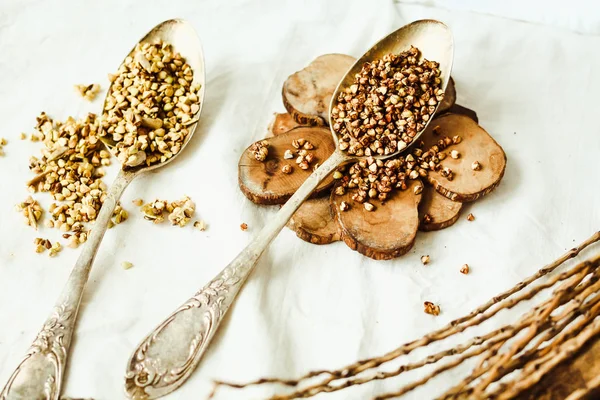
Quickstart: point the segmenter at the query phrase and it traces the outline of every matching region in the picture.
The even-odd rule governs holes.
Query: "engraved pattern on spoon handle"
[[[157,398],[173,391],[183,384],[195,369],[228,310],[253,269],[259,257],[286,224],[293,214],[324,178],[347,158],[336,150],[301,186],[257,236],[235,259],[212,280],[153,330],[138,346],[128,362],[125,377],[125,391],[129,397],[136,400]]]
[[[61,386],[80,301],[96,254],[116,205],[124,190],[137,173],[125,172],[121,170],[110,189],[81,253],[56,303],[52,313],[46,321],[24,357],[10,377],[7,383],[0,394],[0,400],[24,400],[37,399],[58,400],[61,390]]]

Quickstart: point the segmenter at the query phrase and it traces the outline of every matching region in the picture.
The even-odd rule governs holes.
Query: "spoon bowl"
[[[192,119],[193,123],[187,126],[189,133],[182,144],[180,151],[172,157],[163,162],[152,164],[148,166],[144,164],[136,167],[130,167],[124,166],[124,169],[137,172],[154,170],[169,163],[182,153],[192,137],[197,127],[200,115],[204,104],[205,86],[206,79],[204,57],[200,40],[194,29],[189,22],[182,19],[172,19],[163,22],[156,26],[141,39],[133,48],[126,57],[131,57],[142,63],[147,62],[136,49],[138,44],[148,43],[153,44],[161,41],[170,44],[175,52],[179,52],[193,70],[193,76],[192,85],[199,84],[200,88],[198,92],[199,102],[199,109]],[[109,137],[104,136],[99,138],[113,154],[115,154],[114,147],[116,143]],[[111,92],[113,84],[111,83],[101,110],[105,111],[108,95]],[[125,63],[125,58],[122,64]]]
[[[353,84],[355,75],[360,72],[365,62],[371,62],[391,53],[398,54],[409,49],[413,46],[419,49],[423,58],[438,62],[441,73],[440,77],[442,82],[440,87],[444,92],[448,84],[453,63],[454,49],[453,37],[449,28],[442,22],[435,20],[419,20],[404,26],[389,34],[375,44],[352,65],[338,85],[331,99],[329,115],[338,103],[338,96],[343,90]],[[424,131],[431,120],[431,118],[423,128],[404,149],[385,155],[372,156],[377,159],[386,159],[397,155],[405,151],[413,145]],[[331,125],[330,128],[337,150],[339,147],[339,140]],[[367,157],[351,156],[352,160]],[[438,102],[436,109],[440,106]]]
[[[359,158],[341,151],[337,145],[337,135],[331,130],[337,147],[332,154],[314,173],[310,175],[294,194],[239,255],[214,278],[177,309],[144,338],[132,354],[126,366],[125,379],[125,390],[128,397],[134,399],[154,399],[172,392],[185,382],[199,363],[228,310],[251,273],[260,256],[297,210],[324,178],[332,172],[341,164]],[[453,55],[453,44],[451,32],[443,23],[431,20],[425,20],[412,23],[390,34],[369,49],[349,70],[338,86],[332,98],[330,109],[336,104],[337,94],[351,83],[364,62],[373,60],[391,52],[400,52],[409,48],[411,44],[419,48],[423,56],[439,62],[442,69],[442,88],[445,89],[449,78]]]
[[[179,152],[164,162],[146,166],[142,165],[134,168],[122,168],[109,190],[86,242],[66,283],[56,302],[55,307],[28,351],[9,378],[7,383],[0,393],[0,399],[5,400],[43,399],[58,400],[61,393],[61,387],[72,337],[75,330],[80,301],[96,254],[114,211],[117,203],[128,184],[141,173],[155,169],[167,164],[179,155],[192,136],[197,126],[204,101],[205,83],[205,71],[203,54],[199,38],[188,22],[178,19],[162,22],[141,39],[140,43],[148,42],[155,43],[160,40],[173,46],[173,50],[180,53],[187,61],[193,72],[193,82],[201,85],[198,95],[200,100],[199,109],[188,126],[189,133]],[[103,143],[113,151],[114,143],[103,137]],[[135,48],[127,55],[135,57]]]

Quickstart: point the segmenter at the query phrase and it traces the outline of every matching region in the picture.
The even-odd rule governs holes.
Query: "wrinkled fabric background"
[[[40,328],[79,253],[67,248],[56,259],[34,253],[34,237],[60,238],[57,231],[42,228],[35,233],[12,208],[28,196],[24,183],[29,178],[28,155],[38,154],[41,144],[18,140],[20,132],[32,132],[36,116],[41,110],[58,119],[100,111],[104,90],[94,103],[86,103],[75,91],[72,84],[98,82],[107,87],[106,73],[114,71],[130,48],[154,25],[173,16],[191,20],[203,42],[207,68],[207,96],[200,126],[184,154],[164,170],[137,179],[121,199],[131,218],[107,233],[98,254],[82,304],[63,394],[100,400],[122,398],[124,365],[134,347],[146,333],[224,267],[277,210],[252,204],[237,189],[237,160],[249,143],[263,137],[272,112],[283,111],[279,90],[286,77],[323,53],[340,52],[358,56],[376,40],[406,23],[423,18],[441,19],[453,29],[456,49],[453,74],[458,92],[458,103],[476,110],[482,126],[504,147],[509,161],[503,183],[490,195],[465,208],[463,216],[453,227],[439,232],[419,233],[413,250],[392,262],[371,261],[340,243],[318,247],[302,242],[286,228],[266,251],[200,366],[186,384],[167,399],[200,399],[208,395],[212,378],[245,381],[269,375],[295,377],[310,370],[341,367],[356,360],[381,354],[449,323],[530,274],[600,228],[598,93],[600,89],[600,15],[595,1],[570,1],[571,8],[540,0],[533,2],[418,1],[414,2],[278,1],[106,1],[102,2],[3,0],[0,4],[0,136],[9,139],[0,165],[0,384],[4,384]],[[187,193],[197,202],[197,214],[209,224],[207,232],[149,224],[136,210],[131,199],[178,198]],[[363,399],[391,390],[423,373],[411,373],[397,379],[381,381],[319,397],[327,399]],[[413,360],[515,319],[528,305],[499,313],[493,322],[403,359]],[[469,364],[435,379],[406,398],[430,399],[466,373]],[[223,399],[262,398],[281,388],[220,392]],[[428,300],[439,304],[443,312],[436,318],[423,313],[422,302]],[[35,195],[46,208],[51,203],[48,194]],[[424,268],[418,258],[429,253],[432,263]],[[472,266],[469,276],[458,273],[464,262]],[[122,270],[123,260],[135,264],[131,270]],[[464,219],[470,211],[477,217],[473,223]],[[246,233],[238,228],[243,221],[250,226]],[[113,166],[106,180],[109,184],[116,171]]]

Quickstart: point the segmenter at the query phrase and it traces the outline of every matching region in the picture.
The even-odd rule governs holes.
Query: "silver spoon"
[[[232,303],[253,269],[259,257],[304,201],[325,177],[341,164],[361,158],[342,153],[337,147],[338,139],[332,129],[336,151],[308,178],[268,224],[262,229],[251,243],[226,267],[211,281],[175,311],[147,336],[142,341],[129,360],[125,377],[125,389],[128,396],[135,399],[152,399],[163,396],[181,386],[196,367]],[[414,46],[421,50],[423,57],[439,62],[442,73],[442,90],[446,88],[453,61],[453,39],[449,28],[441,22],[433,20],[421,20],[402,27],[381,40],[370,49],[350,68],[332,96],[330,111],[336,103],[340,91],[353,83],[355,73],[359,72],[365,62],[380,58],[389,53],[399,53]],[[426,128],[416,135],[414,142]],[[381,158],[386,158],[399,154],[395,153]]]
[[[191,25],[183,20],[168,20],[154,27],[140,42],[154,43],[161,40],[172,45],[174,50],[181,54],[193,70],[193,83],[202,85],[199,92],[200,108],[193,119],[193,124],[188,125],[189,133],[179,152],[163,163],[120,170],[101,208],[89,236],[61,294],[58,298],[55,307],[23,359],[10,377],[0,395],[0,400],[29,400],[33,399],[58,400],[60,393],[70,345],[77,319],[77,314],[83,293],[95,256],[117,203],[128,185],[139,175],[164,166],[176,158],[187,144],[195,131],[204,101],[205,85],[205,72],[204,59],[200,40]],[[102,138],[105,144],[111,149],[111,142]],[[135,46],[128,56],[135,56]]]

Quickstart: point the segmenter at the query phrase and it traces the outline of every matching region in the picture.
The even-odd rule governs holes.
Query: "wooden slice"
[[[274,113],[273,118],[268,127],[268,132],[266,137],[270,137],[275,136],[288,131],[296,127],[300,126],[292,117],[289,113]]]
[[[449,113],[464,115],[470,118],[476,122],[478,123],[479,122],[477,114],[475,111],[457,104],[452,105],[447,111]]]
[[[442,195],[432,188],[426,185],[422,194],[423,197],[419,206],[419,217],[420,221],[419,230],[424,231],[433,231],[443,229],[452,225],[458,220],[463,204],[458,202],[453,201]],[[427,214],[428,218],[424,218]]]
[[[499,184],[504,174],[506,163],[506,156],[501,146],[482,128],[470,118],[462,115],[452,114],[446,114],[433,121],[421,137],[425,144],[425,149],[429,148],[445,135],[451,138],[456,135],[461,136],[462,140],[459,144],[449,146],[444,152],[448,155],[440,164],[444,167],[451,168],[453,175],[453,179],[449,180],[441,175],[441,171],[430,171],[427,179],[437,191],[451,200],[461,202],[473,201],[490,192]],[[460,154],[460,158],[456,159],[451,158],[449,153],[453,150],[457,150]],[[471,168],[474,161],[478,161],[481,165],[481,170],[476,171]],[[434,135],[433,130],[439,125],[439,135]]]
[[[387,201],[382,205],[381,201],[373,200],[368,201],[377,207],[371,212],[365,210],[364,206],[351,200],[352,190],[341,196],[332,193],[331,198],[332,211],[341,228],[341,238],[349,247],[368,257],[378,260],[385,260],[401,256],[410,250],[415,240],[419,224],[418,206],[421,200],[421,194],[414,195],[414,187],[423,184],[420,180],[409,181],[409,187],[403,191],[392,191]],[[346,211],[340,211],[340,205],[343,200],[350,205],[350,209]]]
[[[299,238],[310,243],[320,245],[327,244],[340,240],[339,235],[339,227],[331,214],[330,207],[330,202],[328,197],[312,199],[306,200],[290,220],[287,227],[296,233]],[[277,136],[299,126],[289,113],[274,113],[273,119],[269,125],[268,133],[267,137]]]
[[[354,57],[342,54],[326,54],[318,57],[305,68],[291,75],[284,83],[282,93],[283,102],[286,109],[292,116],[295,121],[302,125],[327,125],[329,120],[329,107],[333,93],[343,77],[356,60]]]
[[[332,243],[340,240],[339,227],[331,212],[330,200],[327,196],[322,198],[312,199],[305,201],[292,217],[287,225],[292,230],[296,233],[299,238],[310,243],[319,245]]]
[[[437,114],[441,114],[447,111],[455,104],[456,100],[456,91],[454,82],[452,77],[450,77],[447,87],[444,94],[444,97],[437,110]]]
[[[335,146],[328,128],[316,127],[297,127],[287,132],[268,139],[269,144],[267,158],[263,161],[257,161],[251,152],[249,146],[243,153],[238,163],[239,184],[241,191],[253,202],[259,204],[282,204],[286,202],[313,171],[312,168],[318,163],[322,163],[333,153]],[[311,164],[311,168],[303,170],[297,166],[295,159],[284,159],[284,154],[287,149],[295,151],[291,141],[303,138],[313,144],[315,148],[309,151],[316,158]],[[312,196],[315,197],[326,192],[332,184],[333,179],[330,175],[318,186]],[[282,165],[289,164],[293,169],[292,174],[286,174],[281,171]]]

